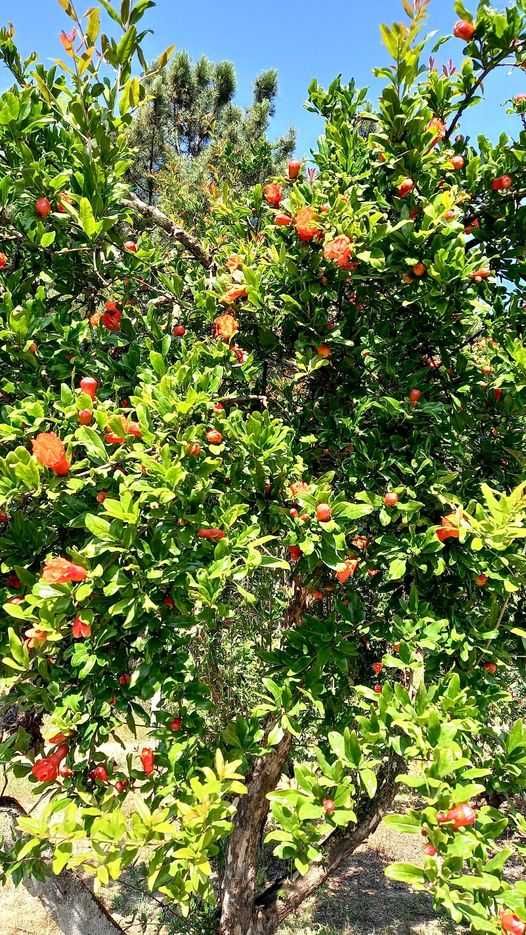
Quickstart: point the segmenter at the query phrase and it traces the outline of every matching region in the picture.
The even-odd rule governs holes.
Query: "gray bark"
[[[292,742],[291,734],[285,734],[279,744],[257,760],[247,786],[248,792],[239,799],[232,832],[229,839],[221,891],[221,912],[218,935],[261,935],[265,931],[259,927],[258,915],[255,910],[256,884],[259,848],[269,809],[268,793],[276,787],[288,757]]]
[[[180,227],[165,214],[153,205],[147,203],[132,193],[122,203],[129,207],[145,219],[161,229],[173,239],[182,244],[203,267],[209,268],[211,264],[211,258],[196,238]]]

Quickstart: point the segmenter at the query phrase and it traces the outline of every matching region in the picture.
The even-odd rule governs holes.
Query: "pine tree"
[[[138,152],[131,175],[137,194],[151,203],[159,199],[165,208],[183,220],[205,216],[219,181],[233,191],[237,191],[262,181],[277,171],[294,150],[295,136],[293,131],[275,141],[268,140],[269,123],[274,114],[278,87],[277,71],[269,70],[259,75],[254,84],[252,104],[246,109],[235,105],[236,77],[234,66],[226,61],[214,63],[203,57],[193,64],[184,50],[176,55],[171,67],[149,87],[148,100],[136,115],[130,134],[130,143]]]

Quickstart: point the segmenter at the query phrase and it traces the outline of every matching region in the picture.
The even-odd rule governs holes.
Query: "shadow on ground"
[[[397,861],[420,863],[422,858],[422,838],[418,835],[401,835],[382,825],[367,844],[363,846],[339,870],[325,887],[303,907],[299,914],[281,927],[279,935],[447,935],[464,930],[438,915],[428,894],[412,890],[405,885],[386,879],[385,869],[390,862]]]
[[[411,891],[406,886],[388,880],[383,872],[391,859],[377,850],[369,849],[358,853],[355,857],[325,889],[311,916],[313,923],[330,928],[335,933],[345,935],[352,931],[353,935],[371,935],[376,932],[392,931],[404,935],[408,935],[436,921],[436,914],[431,900],[426,894]]]

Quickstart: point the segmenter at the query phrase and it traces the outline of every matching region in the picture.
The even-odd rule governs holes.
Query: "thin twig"
[[[228,404],[238,404],[254,402],[260,402],[264,407],[268,407],[268,398],[264,395],[248,395],[246,396],[237,396],[233,397],[231,396],[221,397],[216,400],[217,403]]]
[[[508,56],[517,51],[517,49],[507,49],[488,64],[462,102],[453,119],[445,135],[445,139],[449,140],[452,134],[456,128],[463,114],[475,96],[478,90],[494,68],[501,64]]]

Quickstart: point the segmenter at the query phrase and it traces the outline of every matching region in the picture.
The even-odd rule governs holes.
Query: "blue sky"
[[[371,68],[387,61],[379,36],[379,23],[403,18],[400,0],[300,0],[266,0],[256,3],[245,0],[157,0],[157,7],[147,13],[144,21],[155,33],[146,42],[146,54],[152,58],[168,44],[187,49],[195,57],[205,54],[214,59],[228,59],[235,63],[238,75],[238,99],[240,103],[249,103],[253,79],[263,68],[278,68],[280,79],[280,92],[273,130],[277,135],[292,125],[298,129],[298,153],[307,153],[320,131],[320,123],[303,108],[309,82],[314,76],[325,86],[339,72],[347,79],[354,77],[359,85],[369,86],[373,100],[379,88],[371,74]],[[62,53],[57,34],[69,21],[56,0],[1,0],[1,22],[12,21],[16,28],[18,41],[24,53],[36,49],[44,60],[51,61]],[[468,112],[463,127],[465,132],[475,132],[480,129],[494,137],[502,130],[518,131],[517,119],[506,115],[503,101],[518,92],[526,92],[526,73],[502,69],[487,83],[484,105]],[[456,18],[452,0],[431,0],[429,28],[449,33]],[[454,39],[439,51],[439,61],[461,55],[462,43]],[[77,0],[79,11],[88,8],[91,0]]]

